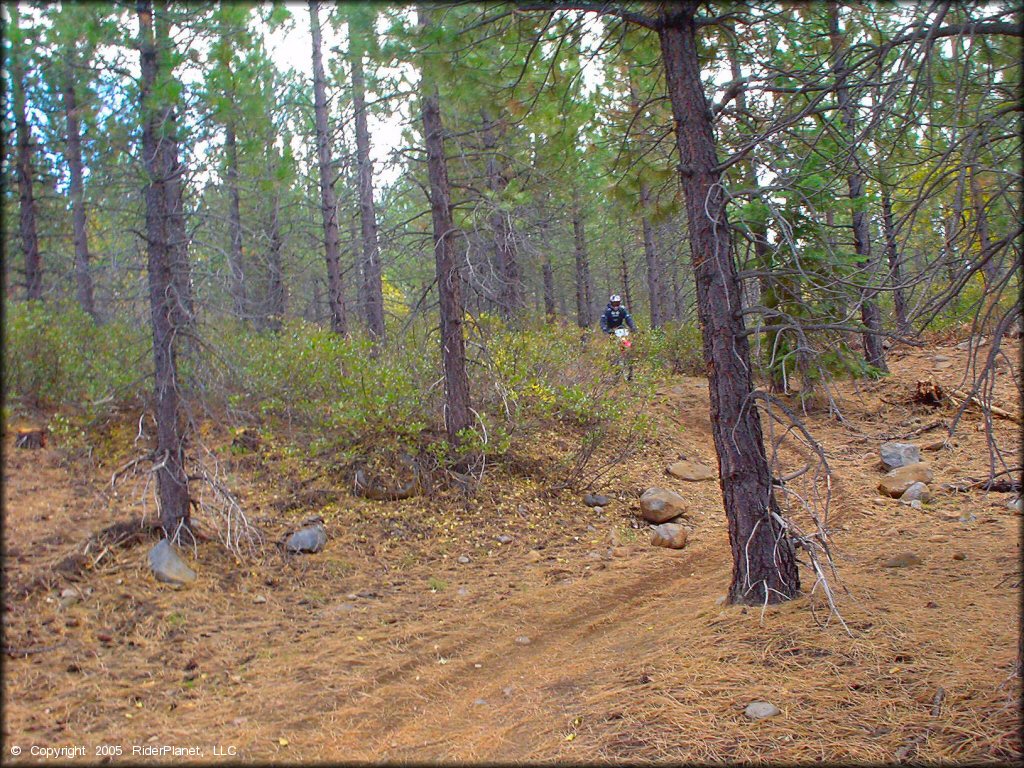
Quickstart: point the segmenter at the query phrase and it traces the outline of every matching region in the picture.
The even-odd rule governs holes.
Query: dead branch
[[[1021,417],[996,406],[986,402],[976,395],[970,395],[958,389],[951,388],[950,392],[961,400],[957,401],[954,397],[950,396],[950,400],[959,407],[965,401],[975,404],[982,410],[1003,418],[1011,420],[1019,424],[1022,423]]]

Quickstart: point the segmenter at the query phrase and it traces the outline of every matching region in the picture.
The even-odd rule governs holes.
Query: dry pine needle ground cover
[[[4,437],[4,760],[25,761],[31,746],[83,745],[93,761],[97,745],[150,746],[198,746],[206,763],[233,748],[232,761],[531,761],[1000,762],[1021,760],[1019,700],[1020,522],[1005,494],[944,491],[940,485],[986,475],[987,459],[981,412],[969,408],[951,445],[926,453],[936,473],[934,500],[917,510],[877,495],[879,434],[908,432],[954,413],[911,404],[914,385],[924,372],[946,387],[958,387],[967,356],[951,345],[894,358],[892,378],[840,387],[846,424],[817,413],[805,418],[833,469],[831,518],[839,605],[849,636],[816,595],[768,610],[722,606],[730,571],[726,529],[716,482],[686,483],[666,477],[664,467],[680,453],[714,466],[705,380],[679,377],[663,387],[649,410],[660,427],[656,440],[603,477],[597,489],[614,498],[601,514],[581,505],[578,493],[544,494],[545,479],[512,462],[495,466],[477,498],[466,500],[453,493],[386,503],[354,498],[340,479],[311,478],[272,450],[234,465],[234,484],[271,543],[257,561],[237,563],[212,541],[187,554],[201,577],[193,587],[177,591],[154,582],[144,562],[151,531],[113,532],[89,538],[115,521],[139,518],[141,484],[112,491],[106,483],[123,454],[93,463],[67,460],[58,447],[13,451],[13,432]],[[679,552],[650,547],[646,530],[633,528],[639,491],[653,484],[673,488],[689,500],[689,546]],[[313,513],[323,516],[331,540],[319,555],[287,558],[273,544]],[[533,467],[553,466],[573,445],[565,434],[531,445]],[[1019,426],[997,418],[992,427],[1019,464]],[[1003,409],[1021,412],[1005,366],[994,394]],[[771,701],[782,713],[752,722],[742,712],[754,700]],[[910,551],[922,562],[903,568],[883,567],[888,559]],[[920,445],[941,437],[940,429],[916,437]],[[954,363],[932,369],[937,351]]]

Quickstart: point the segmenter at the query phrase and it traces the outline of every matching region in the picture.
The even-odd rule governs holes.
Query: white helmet
[[[621,297],[617,294],[613,294],[610,296],[609,303],[612,304],[621,304]]]

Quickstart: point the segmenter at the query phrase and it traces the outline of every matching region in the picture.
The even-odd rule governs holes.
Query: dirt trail
[[[544,498],[524,481],[509,477],[500,495],[456,508],[445,498],[391,503],[345,499],[336,516],[325,510],[331,542],[320,556],[288,559],[272,552],[256,564],[231,564],[213,542],[202,546],[194,559],[201,581],[181,593],[153,583],[144,565],[145,545],[109,552],[93,567],[69,576],[53,570],[92,531],[138,512],[137,488],[114,495],[102,489],[110,468],[98,467],[91,485],[53,451],[8,452],[5,465],[6,552],[5,647],[40,652],[6,659],[4,744],[200,745],[208,762],[217,745],[245,761],[755,760],[1002,760],[1020,757],[1019,678],[1008,679],[1017,652],[1020,522],[1002,495],[939,493],[920,511],[877,497],[877,443],[860,433],[909,431],[935,416],[901,404],[927,358],[917,353],[893,365],[895,376],[847,396],[859,433],[816,415],[807,418],[833,464],[832,541],[841,576],[840,605],[852,638],[828,617],[819,596],[764,611],[715,604],[729,584],[728,545],[717,484],[671,482],[663,469],[679,452],[714,466],[704,380],[680,377],[665,387],[651,411],[662,430],[644,453],[628,458],[601,481],[614,500],[602,514],[580,506],[576,493]],[[631,529],[638,488],[664,483],[688,499],[690,543],[681,553],[649,547],[645,531]],[[984,434],[972,413],[958,436],[959,445],[928,454],[940,481],[954,481],[984,468]],[[292,528],[309,510],[273,517],[274,495],[254,480],[248,494],[272,534]],[[760,697],[778,704],[782,716],[752,724],[741,715],[746,704]],[[924,560],[917,568],[884,568],[885,559],[910,549]],[[1005,445],[1013,442],[1014,424],[994,424]],[[795,444],[783,453],[793,467],[806,448]],[[506,546],[493,541],[499,531],[513,536]],[[61,589],[80,591],[63,606]]]

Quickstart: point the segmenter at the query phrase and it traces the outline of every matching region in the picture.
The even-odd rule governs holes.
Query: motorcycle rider
[[[636,326],[626,307],[622,306],[621,297],[617,294],[611,294],[608,305],[600,317],[600,325],[603,332],[610,334],[625,323],[631,332],[636,333]]]

